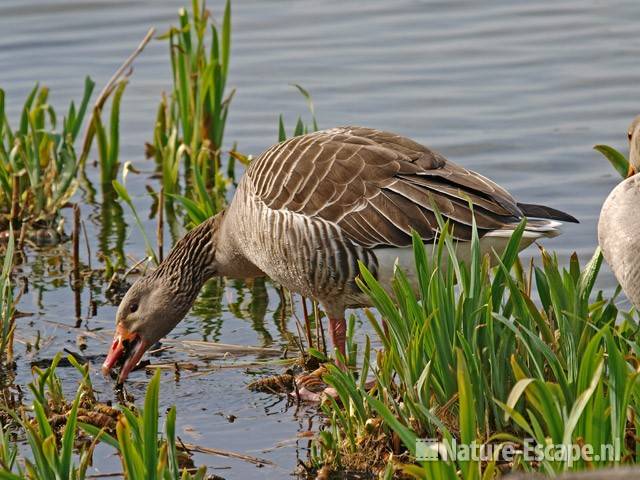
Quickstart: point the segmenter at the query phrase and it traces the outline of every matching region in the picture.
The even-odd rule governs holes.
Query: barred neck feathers
[[[214,259],[216,246],[215,240],[222,213],[207,220],[186,234],[173,248],[170,253],[153,273],[150,278],[162,281],[176,296],[177,301],[193,302],[197,296],[202,286],[207,280],[215,275],[216,271]]]

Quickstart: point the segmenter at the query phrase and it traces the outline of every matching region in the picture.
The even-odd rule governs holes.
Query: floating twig
[[[214,342],[190,340],[169,340],[162,341],[167,344],[172,345],[177,349],[185,351],[189,353],[197,356],[203,359],[218,359],[233,356],[256,355],[280,356],[281,352],[279,349],[229,344]]]
[[[125,61],[114,74],[105,86],[98,97],[94,106],[101,109],[113,89],[114,89],[117,82],[123,75],[125,71],[129,68],[137,56],[141,53],[152,38],[155,32],[155,28],[151,27],[148,32],[134,51]]]
[[[145,368],[148,371],[152,372],[157,369],[174,371],[178,372],[182,370],[193,371],[198,371],[199,367],[197,364],[190,362],[171,362],[169,363],[157,363],[146,365]]]
[[[248,455],[230,451],[207,447],[198,446],[198,445],[180,442],[186,449],[190,451],[207,454],[237,459],[257,465],[275,465],[272,461]]]

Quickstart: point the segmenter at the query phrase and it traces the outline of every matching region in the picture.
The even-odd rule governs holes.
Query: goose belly
[[[369,251],[355,245],[343,236],[339,228],[333,223],[288,211],[270,209],[263,204],[256,203],[240,218],[247,219],[237,231],[238,242],[247,258],[268,276],[291,291],[320,301],[332,314],[339,315],[346,307],[362,305],[366,299],[354,282],[358,272],[358,261],[362,261],[374,271],[376,270],[375,258]]]

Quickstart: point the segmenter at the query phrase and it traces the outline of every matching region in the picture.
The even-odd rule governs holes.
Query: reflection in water
[[[238,280],[233,280],[230,285],[235,293],[235,301],[230,301],[228,305],[231,312],[238,318],[250,320],[253,330],[261,336],[261,346],[268,347],[273,344],[273,338],[265,326],[265,320],[268,304],[268,296],[264,278],[256,278],[246,282]]]
[[[260,346],[267,347],[274,345],[274,339],[265,323],[269,300],[266,280],[262,278],[254,279],[248,282],[240,280],[232,280],[226,281],[221,278],[215,278],[208,281],[203,288],[198,299],[191,310],[191,314],[199,319],[199,323],[187,325],[185,334],[200,333],[203,340],[212,341],[219,341],[221,332],[223,311],[223,303],[226,303],[226,307],[236,318],[250,321],[251,328],[260,338]],[[286,337],[286,325],[278,321],[276,325],[279,331]],[[283,307],[279,305],[275,311],[282,311]],[[279,319],[280,315],[274,317]]]
[[[175,202],[173,198],[165,193],[164,198],[165,213],[164,217],[165,225],[169,225],[169,232],[171,240],[171,245],[175,244],[181,237],[184,233],[184,228],[179,222],[175,208]]]
[[[293,313],[293,306],[290,301],[290,296],[287,295],[283,287],[282,286],[274,287],[278,293],[279,302],[273,314],[273,319],[278,331],[283,338],[290,340],[290,333],[287,328],[288,321]]]
[[[257,278],[249,281],[237,280],[227,280],[220,278],[213,278],[204,285],[199,297],[192,308],[191,315],[198,318],[198,322],[186,322],[185,334],[198,334],[206,341],[220,341],[223,318],[225,310],[229,311],[236,319],[248,320],[252,330],[259,336],[258,344],[263,347],[272,347],[276,341],[266,322],[269,305],[269,288],[274,289],[266,278]],[[287,329],[287,324],[292,310],[285,296],[279,296],[277,305],[273,312],[273,322],[279,335],[279,340],[289,344],[294,334]]]
[[[44,303],[44,297],[47,292],[55,291],[59,289],[66,289],[69,285],[69,274],[70,272],[68,267],[71,263],[70,253],[66,244],[62,244],[43,250],[36,247],[32,253],[29,253],[29,258],[25,258],[25,271],[28,275],[28,281],[31,293],[32,301],[39,310],[44,310],[46,306]]]
[[[205,283],[197,300],[191,310],[191,314],[201,320],[196,323],[189,323],[185,331],[186,334],[200,333],[204,341],[219,341],[223,322],[222,315],[222,305],[225,283],[223,278],[214,278]]]
[[[97,192],[87,175],[85,166],[81,165],[78,171],[80,189],[82,197],[83,202],[90,204],[96,204],[95,199]]]
[[[103,191],[103,201],[99,213],[99,219],[92,215],[92,220],[97,224],[99,229],[98,240],[99,254],[116,269],[125,268],[126,264],[124,249],[124,245],[127,225],[124,219],[123,210],[121,205],[117,200],[117,195],[114,189],[110,186],[104,186]]]

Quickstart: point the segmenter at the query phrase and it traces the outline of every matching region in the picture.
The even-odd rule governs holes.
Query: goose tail
[[[577,219],[571,215],[562,211],[546,206],[534,204],[518,203],[517,205],[526,217],[530,217],[542,219],[556,220],[561,222],[580,223]]]

